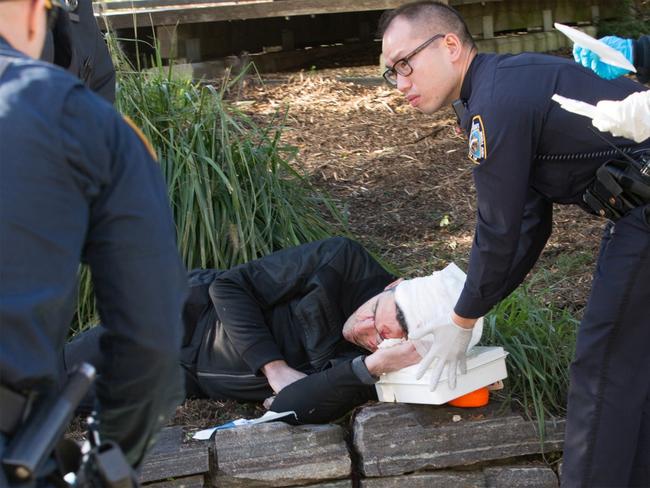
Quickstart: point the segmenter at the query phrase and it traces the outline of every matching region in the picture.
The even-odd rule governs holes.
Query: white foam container
[[[456,388],[452,390],[448,386],[446,368],[443,372],[435,391],[431,392],[429,387],[431,372],[430,368],[419,381],[415,379],[417,364],[395,372],[384,374],[376,384],[376,388],[379,401],[422,404],[434,404],[439,405],[491,384],[507,377],[507,373],[505,359],[508,353],[501,347],[474,346],[467,355],[467,374],[458,374]]]

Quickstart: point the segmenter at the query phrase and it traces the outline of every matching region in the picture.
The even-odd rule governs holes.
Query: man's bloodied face
[[[359,307],[345,323],[342,332],[346,340],[370,351],[374,352],[381,341],[390,338],[396,339],[405,337],[404,331],[397,319],[397,309],[394,296],[394,289],[391,288],[373,297]]]

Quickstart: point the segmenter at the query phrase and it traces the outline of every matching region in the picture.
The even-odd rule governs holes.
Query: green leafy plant
[[[621,15],[617,18],[600,22],[598,26],[598,37],[613,35],[621,37],[637,39],[640,35],[647,35],[650,30],[650,3],[646,0],[622,0],[617,10]]]
[[[187,267],[227,268],[259,257],[279,249],[323,238],[345,229],[344,219],[327,196],[317,193],[304,176],[289,164],[296,153],[295,149],[282,144],[281,137],[285,114],[279,113],[267,124],[257,123],[226,100],[224,96],[239,81],[239,77],[226,81],[220,86],[207,85],[176,75],[172,67],[163,67],[160,57],[156,61],[157,68],[146,71],[135,70],[121,57],[116,57],[117,71],[117,108],[139,126],[155,148],[167,185],[177,231],[178,245]],[[82,272],[77,320],[82,326],[94,320],[95,315],[89,277]]]
[[[483,338],[483,344],[502,346],[509,354],[507,359],[508,369],[508,377],[503,395],[506,404],[514,404],[520,407],[526,416],[537,419],[539,431],[543,437],[545,418],[563,415],[566,411],[566,397],[569,381],[569,365],[573,357],[578,321],[571,312],[544,304],[536,294],[529,293],[527,287],[521,287],[499,303],[485,319]]]

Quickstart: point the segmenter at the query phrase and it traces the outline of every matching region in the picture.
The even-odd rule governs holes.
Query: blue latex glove
[[[575,61],[590,69],[603,78],[610,80],[627,74],[630,71],[602,62],[599,56],[590,50],[574,44],[573,53]],[[620,38],[615,36],[605,36],[599,40],[619,51],[631,62],[633,62],[633,40]]]

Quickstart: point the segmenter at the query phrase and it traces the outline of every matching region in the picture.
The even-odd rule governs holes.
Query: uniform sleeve
[[[349,359],[334,364],[331,368],[310,375],[285,387],[276,397],[270,409],[276,412],[295,411],[299,423],[325,423],[333,421],[341,417],[354,408],[377,398],[374,385],[367,384],[358,377],[353,368],[353,360]]]
[[[514,99],[492,104],[482,113],[476,115],[482,124],[484,142],[484,157],[474,171],[478,210],[477,221],[466,282],[455,308],[457,314],[464,317],[477,318],[484,315],[510,290],[525,276],[539,253],[537,249],[545,241],[543,225],[548,225],[548,221],[536,222],[538,207],[544,205],[529,194],[529,184],[536,144],[541,126],[541,119],[530,102]]]
[[[89,226],[82,258],[90,265],[100,316],[106,330],[99,344],[105,363],[96,386],[100,410],[100,429],[103,437],[118,442],[132,465],[138,466],[157,429],[184,396],[179,358],[182,331],[181,312],[186,293],[185,271],[176,248],[175,233],[164,181],[159,167],[136,134],[109,105],[82,87],[78,87],[69,94],[64,105],[62,142],[77,185],[86,197],[90,206]]]
[[[637,78],[642,83],[646,83],[650,81],[650,35],[643,35],[634,43],[634,65],[637,70]]]
[[[257,372],[265,363],[283,358],[265,319],[265,314],[278,305],[297,298],[305,297],[311,293],[321,293],[325,283],[345,289],[347,298],[356,303],[364,298],[361,294],[368,289],[363,282],[365,278],[390,276],[360,245],[346,238],[332,238],[283,250],[255,261],[234,268],[219,275],[210,288],[210,294],[217,313],[234,346],[253,372]],[[337,303],[344,311],[346,307],[344,303]],[[327,312],[319,309],[320,314]]]
[[[523,216],[517,252],[509,273],[507,284],[504,288],[502,298],[507,296],[521,284],[538,259],[547,242],[552,230],[552,204],[534,190],[530,189]]]

